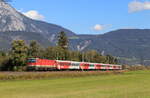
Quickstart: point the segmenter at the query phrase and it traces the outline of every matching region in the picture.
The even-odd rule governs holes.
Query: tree
[[[27,65],[26,64],[27,55],[28,49],[24,41],[25,40],[16,40],[12,42],[11,56],[12,62],[12,63],[14,70],[22,70],[23,66]]]
[[[85,60],[82,60],[88,62],[101,63],[105,63],[106,59],[104,55],[103,57],[101,54],[94,50],[89,50],[91,51],[88,51],[84,53],[83,54],[83,59]]]
[[[57,43],[59,47],[60,47],[67,50],[68,48],[69,42],[65,32],[64,33],[63,31],[59,33],[58,38],[58,43]]]
[[[113,64],[117,64],[118,62],[118,60],[112,56],[111,55],[107,55],[106,58],[106,63]]]
[[[62,47],[56,46],[58,47],[54,47],[55,52],[55,56],[57,60],[66,60],[66,56],[65,49],[62,48]]]
[[[5,63],[8,61],[9,57],[5,52],[1,51],[0,52],[0,70],[2,70],[6,68],[8,66],[5,66]]]
[[[41,51],[40,46],[36,41],[31,41],[29,46],[28,53],[29,58],[36,58],[40,57],[40,49]]]
[[[45,49],[43,55],[44,53],[43,57],[46,59],[56,60],[57,59],[56,52],[57,50],[53,47],[50,46]]]
[[[69,51],[68,54],[69,52],[68,60],[75,61],[82,61],[82,53],[78,51]]]

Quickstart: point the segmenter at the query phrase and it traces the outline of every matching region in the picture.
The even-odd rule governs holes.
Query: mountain
[[[66,32],[70,42],[70,49],[74,50],[83,51],[94,49],[100,52],[104,55],[110,54],[117,57],[122,64],[141,64],[150,65],[150,30],[148,29],[122,29],[110,32],[100,35],[78,35],[71,31],[67,29],[57,25],[40,21],[34,20],[27,17],[22,14],[14,9],[14,8],[7,3],[2,0],[0,0],[0,49],[3,50],[9,49],[11,47],[11,43],[13,40],[24,39],[28,44],[30,40],[35,40],[39,42],[42,45],[46,47],[52,45],[56,45],[57,36],[60,31],[62,31]]]
[[[141,64],[150,65],[150,33],[150,29],[122,29],[118,30],[106,33],[102,35],[97,35],[93,36],[92,35],[90,39],[90,35],[86,35],[86,37],[85,37],[82,35],[80,39],[81,42],[79,43],[86,43],[87,45],[84,50],[88,50],[93,49],[103,53],[104,55],[110,54],[114,56],[118,57],[121,63],[128,64]]]
[[[10,32],[8,31],[14,32],[18,31],[29,32],[34,32],[40,34],[44,37],[48,39],[48,40],[52,42],[55,36],[56,37],[58,33],[58,32],[63,31],[67,32],[67,35],[72,36],[76,35],[71,31],[60,26],[53,24],[48,23],[41,21],[33,20],[25,16],[17,11],[11,6],[7,3],[2,1],[0,1],[0,32]]]

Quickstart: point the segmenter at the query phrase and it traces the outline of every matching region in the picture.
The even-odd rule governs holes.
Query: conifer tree
[[[63,31],[59,33],[58,38],[58,43],[57,43],[59,47],[60,47],[66,50],[67,48],[68,50],[69,41],[68,40],[68,36],[67,38],[65,31],[64,33]]]

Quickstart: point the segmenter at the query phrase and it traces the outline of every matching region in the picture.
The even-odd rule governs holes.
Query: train
[[[46,59],[34,58],[29,58],[27,61],[27,66],[28,70],[41,71],[42,71],[59,70],[57,71],[62,70],[81,70],[83,71],[86,70],[84,71],[89,70],[122,70],[122,65],[112,64],[95,63],[85,62],[68,61],[60,60],[50,60]]]

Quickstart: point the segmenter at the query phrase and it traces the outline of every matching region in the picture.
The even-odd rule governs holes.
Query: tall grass
[[[0,80],[27,80],[42,79],[49,79],[60,78],[64,78],[71,77],[71,78],[75,77],[79,77],[94,76],[105,75],[120,74],[124,72],[122,71],[108,71],[104,72],[100,71],[84,71],[86,72],[78,71],[61,71],[59,72],[0,72]]]

